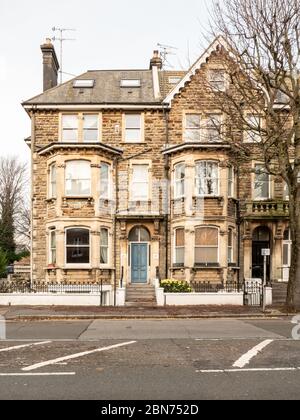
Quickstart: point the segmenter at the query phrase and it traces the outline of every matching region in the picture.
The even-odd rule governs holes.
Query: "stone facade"
[[[260,241],[256,229],[261,227],[269,229],[269,237],[265,239],[264,246],[270,246],[272,253],[269,278],[273,280],[283,279],[283,248],[288,221],[288,204],[284,199],[282,182],[277,179],[270,179],[271,191],[269,200],[257,202],[253,197],[253,177],[246,168],[236,168],[229,145],[218,143],[188,142],[184,141],[185,119],[187,114],[199,114],[204,121],[208,114],[218,114],[212,93],[207,89],[207,79],[209,71],[222,68],[223,50],[216,50],[200,67],[168,105],[163,104],[164,95],[151,103],[117,103],[109,107],[103,104],[70,104],[64,96],[55,107],[46,104],[34,107],[34,100],[24,104],[34,126],[31,142],[32,153],[33,217],[33,281],[97,283],[101,281],[107,284],[131,283],[133,274],[134,244],[141,243],[146,251],[146,280],[150,283],[158,275],[162,278],[173,278],[196,282],[223,283],[253,277],[253,241]],[[97,143],[62,143],[62,116],[68,113],[82,118],[83,113],[97,114],[100,120]],[[83,197],[70,196],[66,195],[66,167],[69,161],[84,161],[89,163],[91,173],[90,184],[90,193]],[[89,231],[89,263],[74,265],[67,263],[66,231],[83,228]],[[214,228],[218,231],[217,259],[214,263],[196,262],[195,243],[198,228]],[[199,197],[195,192],[196,167],[198,162],[214,162],[218,169],[218,194]],[[132,196],[133,169],[135,165],[147,166],[148,175],[146,200],[135,200]],[[141,114],[142,134],[140,142],[125,142],[125,115],[129,114]],[[182,197],[176,197],[174,191],[176,165],[183,163],[185,168],[185,190]],[[107,199],[101,200],[101,167],[108,164],[111,193]],[[183,262],[176,262],[176,229],[184,229],[184,241]],[[108,257],[105,263],[101,262],[100,252],[101,244],[100,232],[103,228],[108,230]],[[164,78],[172,76],[172,72],[159,71],[160,85],[166,95],[173,87]],[[130,238],[135,227],[146,230],[149,236],[146,241]],[[55,197],[50,192],[50,171],[55,167]],[[253,147],[253,164],[259,161],[260,150]],[[229,168],[233,168],[231,194],[229,190]],[[50,255],[55,247],[55,263],[51,261]],[[55,231],[55,246],[51,242],[51,234]],[[69,103],[64,110],[61,106],[64,102]],[[179,72],[174,72],[174,76],[184,76]],[[61,87],[57,86],[58,98]]]

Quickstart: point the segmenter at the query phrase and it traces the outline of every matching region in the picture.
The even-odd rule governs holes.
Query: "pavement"
[[[266,318],[290,316],[283,307],[269,307],[264,313],[260,307],[256,307],[212,306],[192,306],[170,307],[85,307],[31,306],[0,306],[0,316],[2,316],[7,320],[44,320],[83,319],[81,320],[90,319],[185,319],[218,318]]]

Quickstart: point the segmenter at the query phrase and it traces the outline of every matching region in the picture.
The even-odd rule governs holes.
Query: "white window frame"
[[[173,249],[174,255],[173,262],[174,264],[184,266],[185,264],[185,249],[186,245],[185,236],[186,235],[185,228],[183,227],[176,227],[174,230],[174,245]],[[177,239],[177,231],[180,231],[178,230],[183,230],[184,234],[184,245],[182,246],[178,246],[176,245]],[[184,250],[183,257],[183,262],[180,262],[180,264],[177,260],[177,251],[178,249],[182,249]]]
[[[234,236],[234,229],[230,227],[228,230],[228,234],[227,251],[227,258],[228,264],[232,264],[235,263],[234,258],[234,254],[235,248],[234,243],[235,245]],[[230,247],[230,242],[229,240],[231,236],[231,245]]]
[[[49,257],[48,262],[49,260],[49,265],[51,265],[55,266],[57,263],[57,233],[55,229],[50,229],[49,232]],[[54,235],[54,238],[55,246],[52,246],[52,239]],[[54,260],[53,255],[53,250],[55,253],[55,261],[52,260]]]
[[[87,227],[79,226],[71,226],[73,227],[69,227],[65,228],[64,248],[65,258],[65,265],[67,268],[74,269],[87,269],[91,268],[92,254],[92,244],[91,229]],[[67,263],[67,248],[70,247],[74,248],[77,245],[67,245],[67,232],[70,230],[75,230],[73,229],[78,229],[85,230],[89,232],[89,245],[82,245],[79,247],[85,248],[89,248],[89,263],[81,263],[77,264],[71,263]]]
[[[199,160],[195,162],[195,179],[196,197],[219,197],[220,191],[220,169],[219,162],[212,160]],[[199,172],[198,167],[201,163],[205,163],[206,165],[209,163],[213,164],[217,166],[217,177],[216,179],[217,181],[216,186],[217,184],[217,189],[216,193],[210,194],[200,194],[199,190],[199,186],[201,177],[199,176]],[[210,178],[204,178],[205,182]]]
[[[109,228],[105,226],[101,226],[100,231],[100,260],[99,258],[100,263],[100,267],[109,267],[110,263],[110,230]],[[105,248],[107,251],[107,261],[106,263],[102,263],[101,260],[101,252],[102,248]],[[107,231],[107,244],[106,246],[102,245],[102,241],[101,243],[102,237],[102,231],[105,230]]]
[[[233,165],[230,165],[228,168],[228,197],[231,198],[235,198],[235,190],[236,184],[235,173],[235,169]]]
[[[271,175],[266,172],[265,169],[264,164],[260,163],[255,163],[254,167],[255,169],[253,187],[253,200],[255,201],[259,201],[270,200],[272,197],[272,190],[271,192],[272,184],[272,179]],[[257,181],[256,180],[257,175],[260,175],[256,172],[257,170],[256,168],[260,166],[264,172],[263,173],[268,176],[268,197],[264,197],[258,196],[256,198],[256,190],[255,186]]]
[[[182,162],[181,162],[174,165],[174,198],[177,199],[183,198],[185,197],[186,189],[186,164]],[[177,178],[178,173],[177,172],[178,168],[179,170],[180,168],[184,168],[184,178]],[[177,188],[179,186],[180,190],[183,189],[183,194],[177,194],[178,191]]]
[[[207,225],[208,226],[204,225],[203,226],[199,226],[195,227],[195,228],[194,253],[195,265],[216,265],[216,266],[220,264],[220,228],[215,226]],[[206,246],[196,245],[196,230],[199,229],[213,229],[217,230],[218,236],[218,245],[216,246]],[[217,248],[217,262],[215,262],[201,263],[196,261],[196,249],[199,248]]]
[[[57,168],[56,163],[52,163],[49,167],[49,199],[53,199],[57,198]]]
[[[111,175],[112,168],[110,163],[105,162],[101,162],[100,173],[100,177],[99,175],[100,181],[100,189],[99,193],[100,197],[100,200],[104,201],[107,200],[111,200],[112,196],[112,173]],[[103,166],[107,167],[107,176],[108,174],[107,181],[107,195],[105,196],[103,195],[101,190],[102,184],[102,179],[101,174],[102,174],[101,170]]]
[[[201,142],[201,136],[202,138],[201,131],[201,120],[202,122],[201,114],[198,112],[191,112],[193,111],[184,113],[184,118],[183,125],[184,123],[183,136],[184,142],[189,143],[198,142],[196,143]],[[199,117],[199,127],[197,126],[188,126],[188,117],[190,117],[191,116],[195,116]],[[188,131],[193,132],[197,132],[199,137],[199,139],[194,140],[188,138],[187,133]]]
[[[64,143],[78,143],[79,141],[79,114],[75,113],[65,113],[61,114],[61,142]],[[69,116],[76,117],[77,121],[77,128],[73,127],[74,128],[65,128],[64,125],[64,118],[67,117],[71,117]],[[76,131],[77,135],[77,139],[72,141],[73,140],[65,140],[64,137],[64,132],[67,131]]]
[[[61,143],[80,143],[87,144],[100,143],[102,134],[102,114],[98,112],[80,112],[78,113],[64,112],[60,113],[60,117],[59,122],[60,126],[59,133],[60,131],[59,138]],[[65,116],[73,116],[77,117],[77,141],[68,141],[64,140],[64,125],[63,121]],[[97,132],[98,132],[96,141],[88,141],[84,139],[84,117],[90,115],[97,117]]]
[[[142,113],[124,113],[123,116],[123,142],[130,144],[135,144],[144,143],[144,114]],[[138,116],[140,120],[140,126],[138,127],[132,128],[127,128],[127,117],[129,117],[130,116]],[[130,130],[139,130],[140,136],[139,134],[139,139],[135,140],[133,140],[127,139],[127,131]]]
[[[84,198],[91,197],[92,191],[92,179],[91,166],[91,162],[86,160],[81,159],[78,160],[71,160],[66,162],[65,173],[65,197],[70,198],[76,197],[77,198]],[[67,193],[67,180],[68,182],[67,175],[68,164],[73,164],[76,163],[86,163],[89,167],[89,171],[90,177],[85,179],[81,179],[82,180],[88,181],[89,179],[90,184],[89,189],[89,193],[85,194],[71,194]],[[79,181],[80,180],[79,178],[75,178],[73,179]]]
[[[97,143],[99,142],[100,124],[99,118],[99,114],[95,113],[96,114],[88,113],[83,113],[82,116],[82,133],[80,133],[82,136],[82,142],[85,143],[89,144],[90,143]],[[97,128],[85,128],[84,122],[84,118],[87,116],[92,116],[96,117],[97,124]],[[97,139],[95,140],[85,140],[85,131],[96,131],[97,133]]]
[[[130,201],[136,202],[140,201],[141,202],[148,202],[150,199],[150,171],[149,173],[150,168],[150,164],[146,162],[133,162],[131,166],[131,170],[132,174],[130,178]],[[134,180],[134,168],[138,166],[143,166],[148,168],[147,171],[147,181]],[[135,196],[135,190],[134,186],[137,184],[147,184],[147,188],[146,189],[147,193],[147,197],[141,197]]]

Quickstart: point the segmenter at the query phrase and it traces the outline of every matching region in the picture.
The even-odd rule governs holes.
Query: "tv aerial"
[[[160,54],[163,62],[163,67],[167,66],[173,68],[173,67],[169,62],[167,57],[170,55],[178,55],[174,52],[179,49],[178,48],[168,45],[158,43],[157,46],[158,46],[160,50]]]
[[[52,41],[59,41],[60,43],[60,71],[59,69],[60,77],[60,84],[62,84],[63,78],[63,74],[65,74],[72,75],[63,71],[63,43],[66,41],[74,41],[77,39],[73,38],[68,38],[64,37],[64,33],[67,32],[75,32],[76,30],[77,29],[69,28],[65,28],[53,27],[52,30],[54,32],[58,32],[59,35],[52,38]]]

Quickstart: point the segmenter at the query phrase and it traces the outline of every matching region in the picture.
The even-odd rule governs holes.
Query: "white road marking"
[[[51,343],[53,341],[43,341],[45,342],[31,343],[29,344],[16,346],[0,349],[0,352],[7,352],[9,351],[16,350],[28,347],[42,345]]]
[[[35,364],[22,369],[24,371],[30,371],[47,366],[74,359],[78,358],[95,353],[100,352],[106,351],[130,345],[136,343],[136,341],[130,341],[132,342],[127,342],[114,345],[89,351],[84,352],[71,355],[51,360],[48,360],[48,361]]]
[[[266,368],[238,369],[233,369],[213,370],[199,370],[195,372],[198,373],[210,374],[214,373],[216,374],[223,373],[228,373],[257,372],[277,372],[292,371],[296,371],[300,370],[300,367],[297,368],[295,367],[291,368]]]
[[[0,377],[30,377],[30,376],[34,377],[43,376],[73,376],[77,374],[74,372],[56,372],[54,373],[0,373]]]
[[[275,340],[265,340],[265,341],[256,346],[249,351],[238,359],[233,365],[234,368],[243,368],[250,363],[251,360],[255,357],[265,348],[273,342]]]

